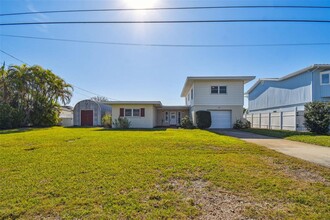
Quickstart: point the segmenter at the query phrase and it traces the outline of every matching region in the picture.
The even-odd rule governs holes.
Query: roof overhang
[[[244,84],[249,82],[255,79],[255,76],[215,76],[195,77],[189,76],[191,77],[187,77],[183,88],[181,93],[181,97],[185,97],[193,83],[197,81],[202,81],[217,80],[236,81],[243,81],[244,83]]]
[[[166,110],[189,110],[189,106],[162,106],[157,109]]]
[[[318,69],[323,70],[330,70],[330,64],[315,64],[310,66],[294,72],[290,74],[284,76],[280,78],[264,78],[258,79],[258,81],[244,94],[248,94],[252,92],[261,82],[268,81],[282,81],[290,78],[295,76],[309,71]]]
[[[153,105],[159,107],[157,106],[162,106],[162,103],[159,101],[111,101],[107,102],[107,104],[112,105]]]

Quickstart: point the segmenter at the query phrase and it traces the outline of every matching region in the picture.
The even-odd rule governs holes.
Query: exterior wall
[[[145,110],[145,117],[126,117],[130,122],[131,120],[131,128],[151,128],[155,127],[155,119],[156,117],[155,112],[155,108],[152,104],[147,105],[133,104],[129,105],[125,104],[113,104],[112,107],[112,120],[118,119],[120,116],[120,108],[131,109],[139,109],[144,108]]]
[[[191,108],[191,117],[194,124],[195,126],[196,124],[196,118],[195,113],[200,110],[212,111],[217,110],[230,110],[232,118],[231,119],[232,127],[236,121],[243,118],[243,106],[241,105],[196,105]]]
[[[312,80],[313,72],[307,72],[302,74],[301,74],[283,81],[265,81],[260,83],[249,95],[249,111],[251,112],[259,110],[259,111],[269,109],[276,109],[280,108],[300,106],[312,101]]]
[[[244,104],[244,85],[243,81],[233,81],[215,80],[212,80],[208,81],[199,81],[194,83],[194,101],[193,105],[239,105],[243,106]],[[211,86],[227,86],[227,94],[211,94]]]
[[[168,109],[158,109],[157,112],[157,126],[170,126],[170,113],[172,112],[176,112],[177,122],[178,123],[175,125],[179,126],[181,124],[178,121],[178,114],[180,111],[181,115],[181,119],[187,115],[189,114],[189,110],[181,109],[183,110],[178,110],[172,109],[174,110]],[[167,111],[168,113],[168,121],[166,121],[165,115]]]
[[[321,85],[321,72],[317,71],[316,70],[313,74],[313,90],[312,88],[313,94],[313,101],[326,101],[330,102],[330,85]],[[329,71],[324,71],[327,72]]]
[[[189,91],[185,97],[186,103],[187,106],[191,106],[194,105],[195,95],[196,93],[195,92],[194,85],[192,85],[189,89]],[[191,94],[193,91],[193,99],[191,99]]]
[[[64,108],[61,108],[60,115],[59,114],[60,121],[59,125],[62,126],[66,127],[73,126],[73,110],[68,109]]]
[[[81,110],[93,110],[93,126],[101,126],[101,109],[98,103],[95,102],[91,100],[84,100],[77,103],[74,108],[73,119],[74,117],[74,126],[81,126]]]

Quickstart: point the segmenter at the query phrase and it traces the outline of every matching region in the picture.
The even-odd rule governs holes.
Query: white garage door
[[[231,121],[231,111],[210,111],[211,113],[211,117],[212,123],[210,128],[232,128]]]

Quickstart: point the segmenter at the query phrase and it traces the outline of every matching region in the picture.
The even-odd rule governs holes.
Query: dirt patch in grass
[[[209,182],[201,179],[189,181],[183,180],[174,179],[169,182],[169,187],[178,192],[181,193],[185,200],[191,205],[195,206],[199,209],[201,214],[193,219],[231,219],[250,219],[244,216],[244,210],[248,207],[253,206],[261,206],[253,202],[248,199],[220,189],[214,186]]]
[[[299,167],[292,167],[288,166],[281,162],[276,160],[277,159],[267,157],[265,160],[269,164],[277,169],[282,171],[287,175],[297,180],[312,183],[322,183],[328,186],[330,186],[330,182],[325,178],[318,173],[317,171],[309,170]]]

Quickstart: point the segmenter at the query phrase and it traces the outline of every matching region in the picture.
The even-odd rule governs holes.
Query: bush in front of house
[[[244,119],[238,119],[240,120],[236,120],[236,122],[234,124],[233,128],[236,129],[246,129],[251,127],[251,124],[248,120]]]
[[[211,113],[208,111],[197,111],[196,114],[196,123],[198,128],[202,129],[206,129],[210,127],[211,125]]]
[[[122,118],[120,116],[117,120],[116,118],[113,124],[115,128],[122,129],[127,129],[131,127],[131,122],[126,118]]]
[[[187,129],[192,129],[194,128],[193,124],[188,115],[187,115],[181,119],[181,127]]]
[[[108,113],[106,113],[102,118],[102,123],[103,127],[107,128],[111,128],[112,126],[112,116]]]
[[[330,103],[322,102],[312,102],[305,104],[305,112],[304,114],[305,122],[304,124],[308,131],[314,132],[318,134],[326,134],[329,132],[330,120]]]

